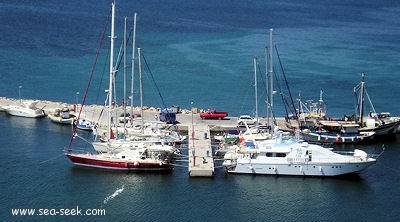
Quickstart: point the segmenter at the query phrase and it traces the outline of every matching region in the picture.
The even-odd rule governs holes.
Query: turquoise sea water
[[[116,46],[123,40],[123,17],[127,15],[131,26],[134,12],[138,12],[137,33],[137,45],[143,52],[167,106],[176,105],[190,109],[192,100],[196,107],[224,110],[235,116],[254,113],[253,72],[253,56],[258,58],[260,69],[258,86],[262,95],[262,79],[265,73],[264,48],[269,46],[269,29],[274,28],[274,41],[279,51],[284,70],[295,98],[301,92],[301,98],[318,100],[320,90],[324,90],[324,99],[328,106],[328,114],[336,117],[353,112],[353,88],[360,80],[362,71],[366,73],[367,89],[377,111],[399,115],[398,84],[400,54],[399,3],[391,1],[202,1],[117,1]],[[400,145],[395,138],[363,147],[339,146],[342,150],[361,148],[371,152],[380,152],[382,143],[386,146],[385,152],[376,164],[356,178],[311,178],[228,175],[221,169],[217,169],[214,179],[190,179],[185,168],[177,167],[171,175],[128,174],[99,171],[74,167],[61,151],[68,143],[71,129],[53,124],[46,119],[34,120],[11,117],[0,113],[1,138],[1,213],[7,221],[93,221],[214,221],[219,220],[248,221],[395,221],[398,216],[399,175],[400,169],[396,161],[400,153]],[[0,1],[0,8],[0,79],[1,97],[19,98],[18,86],[22,86],[21,97],[75,103],[77,91],[81,101],[104,27],[110,11],[110,1],[70,1],[66,2],[42,1]],[[106,210],[106,216],[11,216],[11,208],[77,208],[100,208]],[[105,38],[87,103],[103,104],[104,96],[97,93],[107,87],[108,38]],[[151,78],[146,76],[144,90],[145,105],[159,107],[163,106]],[[278,93],[274,100],[276,116],[286,115]],[[274,65],[277,72],[282,73],[277,61]],[[260,105],[259,113],[265,113],[264,105]],[[259,104],[264,104],[265,97],[261,95]]]

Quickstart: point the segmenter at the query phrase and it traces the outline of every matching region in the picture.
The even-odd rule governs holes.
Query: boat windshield
[[[266,155],[268,157],[283,157],[281,158],[286,157],[287,154],[286,153],[278,152],[267,152]]]

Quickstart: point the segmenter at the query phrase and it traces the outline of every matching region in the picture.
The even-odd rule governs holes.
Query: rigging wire
[[[85,104],[86,99],[93,77],[95,69],[99,56],[101,47],[103,43],[103,41],[106,35],[107,27],[108,27],[111,14],[111,9],[105,25],[104,24],[104,28],[99,44],[96,54],[94,62],[92,66],[90,77],[85,91],[84,96],[82,100],[81,107],[76,121],[79,121],[79,119],[83,109],[83,104]],[[74,136],[76,133],[77,128],[77,124],[75,124],[68,146],[68,151],[70,151],[71,146]]]
[[[162,95],[161,94],[160,88],[158,86],[157,82],[156,82],[153,74],[145,57],[143,53],[141,53],[145,66],[145,67],[147,71],[150,75],[151,79],[152,80],[154,84],[158,94],[161,100],[162,104],[162,105],[167,112],[168,113],[169,113],[164,99]],[[175,122],[171,121],[173,125],[175,130],[180,134],[180,131],[179,133],[178,128]],[[171,118],[168,116],[167,114],[167,118]]]
[[[297,116],[297,111],[296,111],[292,95],[290,89],[289,84],[286,77],[285,71],[284,71],[280,56],[277,48],[275,44],[275,48],[277,55],[278,59],[281,69],[283,76],[285,80],[286,85],[289,95],[291,102],[291,103],[293,107],[291,107],[295,110],[293,110],[296,116]]]
[[[62,156],[64,156],[64,153],[61,153],[61,154],[49,159],[45,160],[41,162],[39,162],[39,166],[40,165],[47,162],[54,160]]]
[[[258,72],[261,78],[260,77],[262,85],[263,89],[265,89],[266,91],[267,88],[265,80],[263,77],[263,75],[261,71],[262,71],[260,66],[258,62],[257,64]],[[267,99],[263,100],[266,101],[266,100]],[[266,112],[268,111],[266,110],[265,110]],[[261,98],[260,100],[262,100]]]
[[[123,47],[124,43],[122,42],[120,47],[118,56],[117,56],[116,69],[117,70],[119,70],[119,66],[120,67],[123,60],[123,57],[125,53],[123,49]],[[132,35],[133,31],[133,29],[130,29],[130,31],[128,37],[126,41],[127,41],[127,46],[129,46],[130,41],[129,41]]]
[[[99,95],[103,95],[103,94],[99,92],[103,91],[101,89],[102,87],[105,74],[106,73],[108,68],[108,64],[106,63],[104,63],[103,67],[103,71],[100,79],[100,83],[98,85],[97,92],[97,96],[95,102],[95,104],[98,104],[99,99]],[[109,60],[110,53],[109,50],[106,58],[106,60]]]

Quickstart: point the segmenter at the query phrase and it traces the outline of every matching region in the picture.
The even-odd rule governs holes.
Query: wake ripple
[[[112,194],[108,196],[104,199],[103,203],[106,204],[120,194],[124,189],[124,185],[122,185],[122,187],[118,189]]]

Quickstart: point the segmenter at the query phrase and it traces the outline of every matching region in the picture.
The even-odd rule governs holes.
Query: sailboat
[[[172,172],[173,166],[167,157],[167,153],[163,150],[147,148],[148,147],[140,149],[127,149],[117,153],[110,151],[106,153],[96,154],[76,154],[71,152],[70,148],[66,154],[66,156],[76,165],[94,168],[98,168],[115,170],[136,171],[147,171],[168,172]],[[113,88],[113,81],[116,71],[113,65],[114,49],[114,37],[115,1],[112,5],[111,36],[110,52],[110,74],[108,94],[108,107],[109,111],[108,126],[108,140],[110,140],[111,134],[111,116]],[[75,127],[74,134],[76,129]]]
[[[123,127],[115,126],[105,130],[118,135],[116,136],[111,135],[109,139],[105,139],[104,129],[96,129],[95,134],[100,135],[100,140],[92,143],[93,147],[97,153],[102,153],[109,152],[110,150],[114,153],[118,153],[127,149],[132,149],[147,148],[153,150],[165,151],[171,156],[179,151],[173,146],[167,144],[171,144],[181,142],[181,138],[169,130],[164,130],[165,126],[160,128],[159,124],[144,123],[144,118],[138,118],[141,123],[135,126],[133,125],[133,121],[123,121]],[[140,105],[141,109],[140,116],[143,116],[142,80],[141,57],[141,51],[139,47],[138,51],[139,63],[140,95]],[[120,116],[125,120],[127,119],[126,106],[126,102],[123,105],[123,112]],[[124,39],[124,68],[126,61],[125,57],[126,55],[126,38]],[[124,70],[124,102],[125,100],[126,82],[125,69]],[[125,37],[126,37],[126,18],[125,20]],[[136,28],[136,18],[134,22]],[[132,64],[134,64],[134,59],[132,59]],[[132,70],[134,66],[132,65]],[[135,34],[135,27],[134,32]],[[122,132],[124,133],[117,133]]]
[[[253,139],[259,141],[270,139],[274,136],[271,134],[273,134],[268,126],[264,126],[259,123],[258,110],[258,102],[257,69],[257,58],[253,58],[254,75],[254,79],[255,85],[254,83],[255,105],[255,117],[254,119],[247,115],[241,115],[239,118],[238,127],[239,129],[243,127],[245,127],[245,131],[240,133],[239,137],[245,141],[252,141]],[[243,120],[240,119],[244,117],[248,119],[247,122]],[[249,129],[248,125],[252,125]],[[269,92],[267,92],[268,96]]]
[[[355,109],[356,113],[355,115],[357,123],[361,126],[359,129],[360,132],[374,132],[376,136],[385,136],[390,135],[395,133],[400,125],[400,119],[391,118],[390,114],[386,113],[382,114],[382,113],[377,114],[373,105],[365,87],[365,83],[364,79],[365,77],[365,73],[361,73],[361,82],[354,88],[354,92],[356,100],[356,105]],[[369,116],[365,116],[365,99],[367,99],[369,103],[371,109],[368,115]]]

